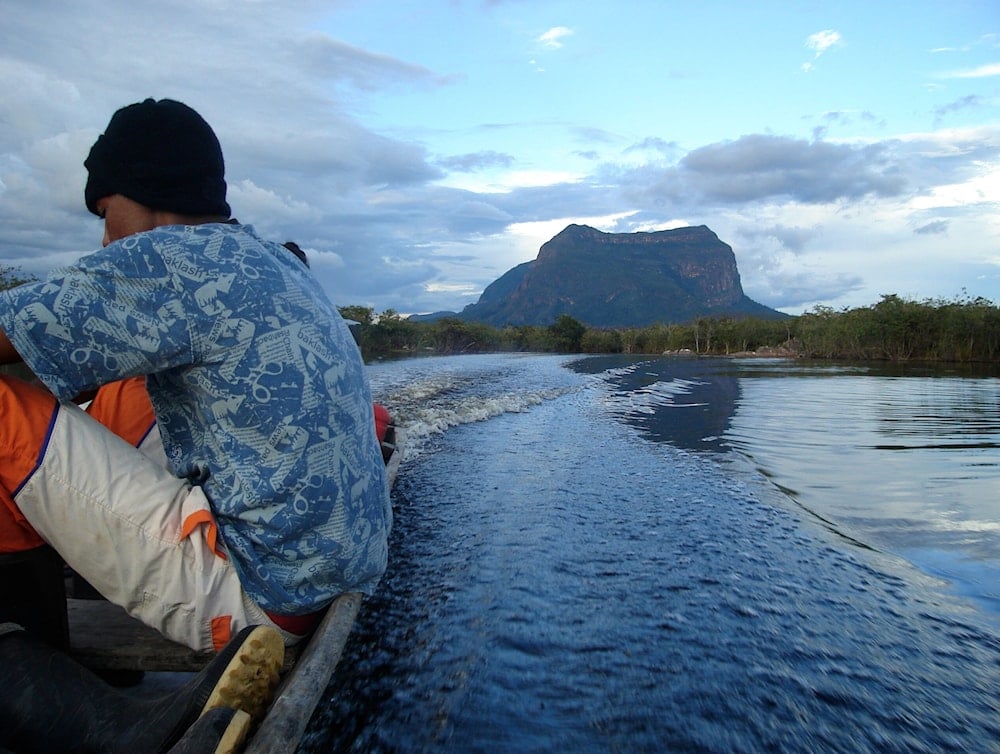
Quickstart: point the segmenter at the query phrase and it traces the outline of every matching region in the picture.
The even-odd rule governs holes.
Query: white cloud
[[[983,174],[958,183],[937,186],[914,198],[911,205],[914,209],[923,210],[965,207],[982,204],[1000,205],[1000,164],[983,165]]]
[[[529,248],[533,248],[536,253],[540,246],[571,224],[577,224],[586,225],[605,232],[613,232],[617,227],[620,220],[634,215],[634,211],[628,211],[605,215],[584,217],[563,217],[540,221],[515,223],[508,226],[507,233],[512,237],[526,240]]]
[[[805,42],[805,47],[814,51],[814,61],[831,48],[842,43],[842,37],[840,33],[830,29],[817,32],[808,36]],[[814,62],[805,62],[801,67],[805,73],[811,72],[814,68]]]
[[[501,179],[505,190],[523,187],[539,187],[567,183],[571,183],[581,180],[584,176],[580,174],[567,171],[543,170],[523,170],[510,172]]]
[[[424,286],[428,292],[441,292],[466,294],[473,293],[478,293],[471,285],[463,283],[431,283]]]
[[[942,78],[956,78],[960,79],[981,78],[1000,76],[1000,63],[993,63],[976,67],[972,69],[958,70],[949,72],[942,74]]]
[[[575,183],[584,179],[585,175],[576,172],[538,169],[536,170],[521,170],[493,173],[485,177],[479,177],[459,175],[445,177],[439,185],[485,194],[505,194],[519,188],[533,188]]]
[[[550,29],[536,39],[545,46],[551,48],[561,48],[563,45],[562,39],[573,34],[572,30],[564,26],[558,26]]]
[[[843,41],[840,33],[834,30],[825,30],[809,35],[805,43],[806,47],[815,51],[815,56],[817,58],[829,49]]]

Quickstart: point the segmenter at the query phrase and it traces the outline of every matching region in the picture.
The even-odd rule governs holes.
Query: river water
[[[305,752],[1000,752],[1000,381],[994,376],[768,360],[492,355],[402,360],[369,366],[375,398],[387,404],[405,428],[406,452],[393,497],[395,514],[390,567],[376,595],[366,601],[340,667],[302,747]]]

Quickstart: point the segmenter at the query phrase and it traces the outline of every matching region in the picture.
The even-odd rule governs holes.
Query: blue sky
[[[636,232],[705,224],[734,249],[746,294],[785,312],[870,305],[889,292],[922,300],[978,295],[1000,303],[1000,6],[995,2],[735,2],[479,0],[261,2],[256,0],[106,1],[98,7],[66,0],[0,1],[0,225],[0,261],[39,275],[100,245],[101,225],[82,207],[83,157],[116,108],[149,96],[178,98],[198,109],[217,130],[225,152],[234,215],[277,240],[294,239],[310,252],[316,272],[334,301],[408,313],[461,309],[506,270],[537,255],[539,246],[572,222],[611,232]]]

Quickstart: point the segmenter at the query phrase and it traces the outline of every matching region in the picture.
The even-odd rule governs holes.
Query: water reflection
[[[628,356],[605,356],[591,358],[568,365],[579,373],[602,374],[612,391],[605,404],[609,413],[624,422],[639,429],[650,439],[657,442],[666,442],[683,449],[722,452],[728,450],[724,439],[740,397],[740,387],[738,377],[724,370],[725,361],[684,357],[662,357],[641,360]]]
[[[1000,510],[995,501],[1000,482],[1000,379],[951,366],[813,363],[784,360],[603,357],[574,364],[579,372],[600,373],[613,389],[605,407],[611,417],[641,430],[647,438],[686,449],[738,453],[750,459],[778,490],[848,540],[903,557],[1000,617]]]

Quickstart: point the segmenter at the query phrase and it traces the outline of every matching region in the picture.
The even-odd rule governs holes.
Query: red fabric
[[[381,443],[385,438],[388,427],[391,423],[391,417],[387,409],[379,403],[373,403],[374,416],[377,438]]]
[[[265,611],[269,618],[277,625],[284,630],[297,636],[305,636],[312,632],[319,623],[325,611],[320,611],[300,616],[284,616]]]

